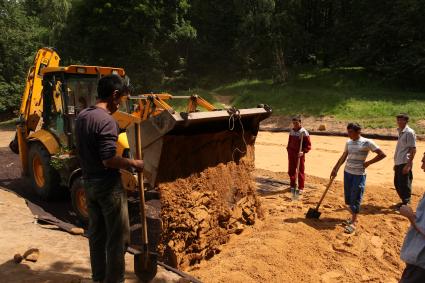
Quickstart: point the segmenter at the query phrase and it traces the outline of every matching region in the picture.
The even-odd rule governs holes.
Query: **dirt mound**
[[[165,146],[168,150],[161,161],[162,164],[169,164],[166,174],[159,175],[160,182],[159,187],[161,198],[161,215],[163,223],[163,232],[159,250],[165,261],[177,267],[184,268],[199,262],[203,259],[207,259],[220,252],[220,245],[227,242],[231,234],[240,233],[246,225],[253,225],[258,215],[260,205],[256,194],[252,174],[254,167],[254,142],[255,138],[252,133],[245,133],[246,146],[238,133],[217,133],[212,136],[208,134],[193,136],[189,139],[185,137],[168,137],[166,142],[171,146]]]
[[[354,235],[348,235],[343,232],[344,227],[340,224],[350,216],[344,205],[342,182],[336,181],[332,186],[320,210],[322,214],[320,219],[306,219],[305,214],[310,207],[314,208],[324,190],[328,180],[311,176],[307,176],[308,186],[299,202],[292,202],[288,186],[280,184],[288,182],[287,174],[256,169],[258,188],[265,187],[259,197],[265,214],[264,220],[260,220],[236,237],[232,237],[220,254],[191,268],[190,272],[204,282],[309,282],[336,283],[371,282],[396,283],[400,277],[404,267],[399,255],[401,245],[409,224],[407,220],[391,208],[395,194],[394,190],[372,184],[367,185],[365,198],[362,204],[357,231]],[[413,197],[413,208],[421,196],[416,192]]]

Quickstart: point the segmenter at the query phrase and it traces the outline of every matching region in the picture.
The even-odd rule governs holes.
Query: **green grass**
[[[340,68],[336,69],[319,69],[296,72],[286,84],[275,84],[270,80],[244,80],[221,86],[211,91],[221,95],[230,95],[233,99],[231,103],[238,107],[254,107],[260,103],[268,104],[273,108],[274,114],[287,116],[297,114],[308,116],[332,116],[341,121],[356,121],[369,128],[393,128],[395,123],[395,115],[401,112],[407,112],[411,117],[411,124],[420,133],[425,133],[425,126],[415,125],[418,120],[425,119],[425,92],[404,90],[387,81],[369,74],[363,68]]]

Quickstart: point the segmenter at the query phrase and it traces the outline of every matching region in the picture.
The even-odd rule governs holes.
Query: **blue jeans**
[[[366,175],[354,175],[344,171],[344,190],[345,204],[349,205],[352,212],[357,214],[360,210],[360,206],[363,196],[365,189]]]

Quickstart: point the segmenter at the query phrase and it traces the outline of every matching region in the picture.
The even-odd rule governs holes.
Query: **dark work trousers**
[[[403,174],[403,169],[406,164],[399,164],[401,165],[396,165],[394,168],[395,173],[394,180],[394,185],[399,196],[403,204],[407,204],[410,203],[411,194],[412,190],[411,188],[413,177],[412,171],[410,170],[407,174]]]
[[[129,242],[129,222],[126,192],[122,186],[121,181],[119,176],[111,176],[103,179],[88,179],[84,180],[84,184],[89,215],[89,241],[92,276],[93,281],[100,281],[104,283],[111,283],[124,282],[125,262],[124,258],[126,249]]]
[[[298,151],[289,151],[288,149],[288,174],[290,178],[290,185],[293,189],[295,187],[296,177],[296,173],[298,158]],[[300,158],[300,162],[298,176],[298,187],[300,190],[304,189],[305,176],[304,172],[305,168],[304,164],[305,162],[305,155],[304,155]]]
[[[425,269],[422,268],[414,265],[408,264],[407,264],[405,269],[399,282],[400,283],[421,283],[425,282]]]

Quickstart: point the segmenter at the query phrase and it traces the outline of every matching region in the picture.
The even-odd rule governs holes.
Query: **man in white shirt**
[[[352,216],[351,218],[345,222],[346,226],[344,231],[350,234],[354,233],[356,226],[357,216],[360,210],[360,206],[365,189],[366,177],[366,173],[365,169],[369,166],[381,160],[386,157],[383,151],[372,141],[361,136],[361,128],[359,124],[355,123],[349,123],[347,127],[347,132],[350,139],[346,143],[344,152],[333,169],[331,174],[331,178],[336,176],[339,169],[344,162],[347,161],[344,171],[344,193],[345,201]],[[373,159],[366,161],[369,151],[376,153],[376,155]]]
[[[401,251],[401,259],[406,263],[406,267],[399,282],[402,283],[421,283],[425,282],[425,194],[420,201],[415,213],[409,205],[402,205],[400,209],[400,214],[408,218],[411,223],[411,226],[407,232]],[[421,168],[425,171],[425,154],[423,155]]]
[[[401,201],[397,206],[397,210],[403,205],[408,205],[410,202],[412,187],[411,188],[413,176],[412,171],[413,160],[416,152],[416,136],[414,130],[407,125],[409,118],[407,114],[402,113],[402,114],[397,115],[397,119],[398,129],[399,135],[394,157],[394,185],[399,196]]]

